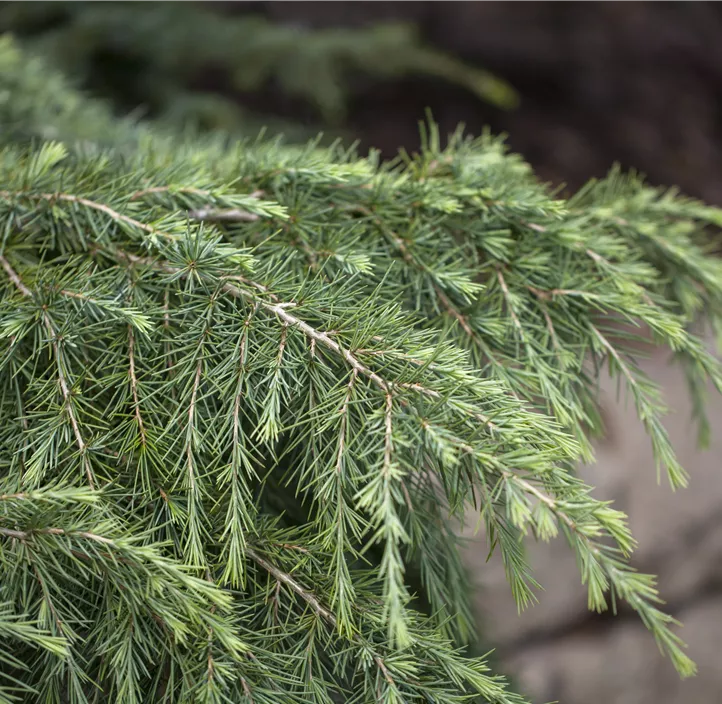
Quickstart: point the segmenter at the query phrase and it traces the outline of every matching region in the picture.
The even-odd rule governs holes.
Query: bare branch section
[[[301,597],[319,617],[323,618],[326,622],[335,628],[337,627],[337,620],[333,612],[326,608],[314,594],[303,586],[289,574],[283,571],[268,561],[252,548],[247,546],[246,552],[255,562],[280,582],[286,585]]]
[[[188,216],[192,219],[200,221],[219,222],[255,222],[261,219],[258,214],[252,213],[238,209],[225,209],[225,210],[209,208],[202,208],[188,211]]]
[[[82,538],[107,545],[116,545],[112,539],[87,531],[79,531],[67,530],[59,528],[52,528],[34,529],[27,531],[23,531],[5,528],[0,527],[0,535],[10,538],[22,541],[30,540],[35,535],[50,535]]]
[[[175,235],[162,231],[128,216],[122,214],[106,205],[95,201],[70,194],[58,193],[41,193],[37,194],[23,193],[16,193],[2,190],[0,194],[2,198],[22,197],[34,200],[43,200],[51,203],[58,202],[76,203],[105,214],[115,221],[138,228],[150,234],[159,235],[168,239],[176,239]],[[209,207],[188,211],[188,216],[192,219],[200,221],[219,222],[254,222],[260,219],[259,215],[238,209],[217,209]],[[132,201],[153,193],[170,192],[172,187],[155,187],[134,193],[130,199]],[[210,192],[194,189],[179,189],[178,192],[192,193],[197,195],[210,196]],[[256,193],[251,193],[250,197],[256,197]]]
[[[136,227],[150,234],[160,235],[173,240],[175,236],[157,229],[128,216],[122,214],[106,205],[95,201],[70,194],[58,193],[45,193],[35,194],[0,191],[0,197],[9,198],[20,196],[36,200],[44,200],[51,203],[58,201],[72,203],[76,203],[105,214],[115,221]],[[236,208],[228,209],[217,209],[209,206],[188,211],[188,218],[202,222],[255,222],[260,220],[260,215]],[[170,192],[187,193],[205,197],[211,197],[212,193],[204,190],[190,188],[174,189],[169,186],[161,186],[138,191],[131,195],[130,200],[134,201],[151,194]],[[260,192],[255,192],[248,195],[253,198],[259,197]]]
[[[542,300],[547,301],[556,296],[564,296],[591,297],[595,295],[593,292],[580,290],[568,289],[561,289],[557,288],[549,290],[542,290],[530,285],[526,285],[526,288],[534,294],[538,298]]]
[[[598,340],[607,351],[611,357],[613,357],[629,384],[634,387],[638,387],[638,383],[627,364],[626,364],[617,350],[599,330],[596,326],[591,325],[590,328]]]
[[[131,195],[130,201],[138,200],[149,195],[164,193],[177,193],[190,194],[208,198],[214,195],[209,191],[191,187],[179,187],[171,185],[150,187],[137,191]],[[247,196],[253,198],[261,198],[266,194],[260,190],[255,190]]]
[[[0,255],[0,263],[7,274],[11,281],[22,294],[27,297],[32,297],[32,292],[28,289],[3,255]]]

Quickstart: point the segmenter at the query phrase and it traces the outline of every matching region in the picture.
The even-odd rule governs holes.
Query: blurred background
[[[722,206],[722,4],[698,2],[521,3],[447,2],[0,3],[0,32],[11,32],[32,50],[49,55],[81,87],[112,102],[118,112],[153,118],[174,128],[221,129],[253,137],[264,124],[271,134],[282,131],[294,142],[324,131],[325,139],[359,140],[360,149],[379,148],[385,157],[418,147],[418,124],[428,107],[444,133],[463,122],[473,135],[485,128],[508,134],[510,148],[524,155],[543,180],[570,192],[616,163],[642,172],[654,184],[675,185],[688,194]],[[722,420],[722,401],[711,395],[712,448],[698,453],[683,381],[660,351],[646,361],[646,371],[664,386],[671,411],[667,425],[681,460],[692,474],[691,488],[673,495],[665,485],[658,486],[651,451],[633,412],[616,401],[615,388],[604,379],[601,390],[609,433],[598,449],[598,463],[583,470],[587,480],[628,513],[640,545],[634,562],[641,570],[659,573],[661,591],[672,613],[685,624],[683,635],[700,667],[698,678],[681,683],[635,616],[589,615],[573,557],[562,543],[532,549],[537,578],[545,588],[536,607],[519,616],[498,562],[486,562],[486,549],[479,538],[471,538],[466,556],[476,585],[475,602],[484,640],[497,647],[497,663],[535,703],[558,699],[565,704],[669,704],[722,701]]]

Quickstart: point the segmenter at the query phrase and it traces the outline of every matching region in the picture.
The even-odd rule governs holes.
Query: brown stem
[[[526,288],[539,298],[546,301],[555,296],[591,296],[596,295],[591,292],[587,291],[568,289],[559,289],[559,288],[548,290],[542,290],[530,285],[526,285]]]
[[[638,386],[637,381],[628,366],[621,357],[616,349],[598,329],[595,325],[591,326],[592,331],[602,345],[615,360],[619,366],[630,385],[635,387]]]
[[[8,198],[17,197],[24,197],[33,200],[44,200],[52,203],[58,201],[80,204],[88,208],[104,213],[117,222],[122,222],[152,234],[157,234],[173,240],[174,236],[156,229],[139,221],[124,215],[114,210],[107,205],[74,195],[59,193],[43,193],[35,194],[18,192],[0,191],[0,197]]]
[[[86,531],[67,530],[59,528],[54,528],[32,529],[28,531],[23,531],[5,528],[0,527],[0,535],[19,540],[24,541],[31,539],[35,535],[57,535],[71,537],[78,537],[108,545],[114,545],[114,540]]]
[[[282,582],[299,595],[311,608],[315,613],[329,624],[335,628],[337,627],[337,620],[334,614],[320,602],[318,598],[310,591],[304,587],[290,575],[284,572],[268,561],[264,558],[251,547],[247,547],[246,552],[255,562],[280,582]]]
[[[2,255],[0,255],[0,263],[10,279],[19,291],[26,297],[32,297],[32,292],[28,289],[14,270],[6,258]]]
[[[470,326],[467,319],[453,304],[446,294],[434,283],[434,289],[439,299],[446,309],[459,323],[468,336],[476,340],[476,334]]]

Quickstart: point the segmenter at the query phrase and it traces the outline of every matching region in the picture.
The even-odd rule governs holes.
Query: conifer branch
[[[260,300],[259,303],[263,308],[273,313],[287,324],[302,330],[304,334],[315,342],[319,342],[343,357],[355,371],[367,377],[383,391],[389,391],[394,384],[386,381],[377,374],[365,366],[349,351],[342,347],[325,332],[315,330],[305,322],[287,313],[285,308],[295,306],[295,304],[277,302],[274,306]],[[172,239],[174,236],[116,212],[104,205],[74,196],[64,195],[61,199],[71,202],[77,202],[109,214],[113,219],[128,223],[153,234]],[[158,268],[169,273],[181,273],[181,269],[162,262],[158,262],[117,249],[113,251],[116,255],[133,263]],[[436,399],[441,399],[440,394],[419,384],[397,383],[397,387],[413,390]],[[230,278],[243,282],[271,296],[275,301],[279,300],[269,292],[268,288],[243,276],[237,275]],[[230,284],[225,284],[223,290],[236,296],[249,297],[249,293]],[[39,194],[39,198],[50,198],[52,194]],[[482,415],[478,416],[486,425],[490,422]],[[8,192],[0,191],[0,195],[11,196]]]
[[[247,547],[247,554],[261,567],[276,579],[278,583],[283,583],[302,598],[315,614],[328,624],[334,630],[338,630],[338,622],[334,613],[324,606],[314,594],[295,579],[288,573],[280,569],[260,555],[253,547]],[[392,686],[396,686],[395,682],[387,668],[383,658],[374,652],[372,656],[375,663],[381,672],[385,680]],[[371,645],[366,642],[360,634],[354,634],[351,640],[367,647]]]
[[[565,202],[554,198],[498,140],[451,135],[444,150],[436,127],[429,125],[421,151],[389,166],[317,143],[302,149],[261,142],[230,149],[224,141],[156,139],[153,126],[123,125],[17,57],[0,41],[0,91],[11,91],[0,107],[0,125],[21,125],[29,142],[0,151],[0,264],[8,280],[0,310],[0,401],[0,556],[14,608],[68,635],[63,664],[23,640],[13,657],[29,667],[20,677],[44,699],[163,699],[182,704],[200,696],[215,701],[330,701],[346,690],[359,699],[457,701],[472,695],[501,704],[519,704],[479,660],[461,655],[472,629],[461,558],[450,525],[472,500],[502,556],[513,596],[522,605],[533,599],[534,580],[519,542],[530,534],[547,541],[562,532],[577,555],[590,609],[602,610],[619,598],[636,610],[683,676],[694,670],[662,610],[653,576],[634,573],[628,558],[635,544],[624,517],[579,480],[571,465],[591,453],[587,434],[598,425],[594,404],[597,369],[582,368],[585,353],[607,359],[611,373],[623,379],[674,487],[685,481],[659,417],[664,411],[656,388],[641,372],[625,336],[608,337],[597,321],[600,311],[652,329],[654,342],[670,345],[691,368],[696,410],[707,378],[722,388],[722,371],[689,327],[700,311],[722,322],[722,265],[700,247],[707,226],[722,223],[720,212],[616,174]],[[34,125],[51,125],[78,118],[82,140],[102,129],[123,151],[78,148],[47,142]],[[96,494],[89,433],[103,445],[97,462],[114,462],[113,487]],[[260,545],[303,556],[290,567],[261,551]],[[82,399],[73,392],[77,368],[82,368]]]
[[[0,535],[22,541],[30,540],[37,535],[46,535],[76,537],[100,543],[106,545],[114,545],[114,541],[106,537],[88,531],[76,530],[68,530],[60,528],[35,528],[28,531],[24,531],[0,527]]]
[[[55,357],[59,383],[68,414],[81,458],[82,463],[90,488],[95,490],[95,483],[87,452],[87,446],[82,435],[72,402],[72,396],[63,370],[62,359],[58,342],[51,320],[46,308],[42,307],[42,316]],[[13,283],[23,296],[32,298],[34,293],[25,285],[4,256],[0,254],[0,263]]]
[[[65,628],[56,608],[46,583],[35,564],[31,562],[32,569],[36,579],[41,588],[43,595],[43,601],[47,604],[58,631],[61,637],[66,638]]]
[[[140,435],[141,443],[144,447],[146,444],[146,436],[145,425],[143,421],[140,409],[140,403],[138,395],[137,386],[138,386],[135,368],[135,336],[132,325],[128,325],[129,355],[129,376],[135,416],[137,422]]]
[[[439,392],[417,383],[397,382],[387,381],[359,361],[355,355],[331,338],[328,332],[317,330],[301,319],[287,312],[288,308],[296,307],[295,302],[282,302],[263,285],[239,275],[230,278],[256,288],[273,299],[273,304],[258,298],[252,293],[229,283],[223,285],[222,290],[236,297],[242,297],[253,301],[265,310],[274,314],[287,325],[301,330],[314,344],[319,343],[323,346],[330,349],[346,360],[356,374],[360,374],[370,379],[378,388],[386,393],[394,393],[395,389],[410,390],[440,401],[443,397]],[[162,271],[175,274],[182,273],[181,269],[164,262],[142,257],[116,249],[113,254],[134,264],[154,267]],[[491,421],[485,414],[472,413],[475,418],[492,429],[498,430],[498,426]]]
[[[498,280],[506,302],[508,311],[519,334],[521,340],[525,341],[524,329],[518,317],[511,299],[511,295],[505,279],[500,268],[498,268],[496,272]]]
[[[361,363],[353,354],[331,338],[327,332],[317,330],[301,319],[287,312],[287,308],[291,308],[297,305],[292,302],[276,302],[272,303],[258,298],[251,292],[229,283],[222,285],[222,290],[234,296],[248,299],[258,303],[260,307],[276,316],[287,325],[299,329],[310,339],[335,352],[344,359],[354,371],[368,378],[380,389],[385,392],[390,391],[390,383]],[[169,273],[182,273],[181,269],[162,262],[158,262],[123,251],[114,250],[119,257],[135,264],[150,266]],[[234,279],[248,284],[267,294],[268,289],[261,284],[250,281],[244,277],[235,276]],[[428,395],[438,398],[438,393],[419,386],[406,385]]]
[[[80,430],[79,423],[72,405],[71,393],[63,371],[59,347],[47,312],[45,310],[43,314],[56,358],[59,382],[67,410],[81,457],[90,488],[94,490],[95,486],[92,471],[87,453],[87,446]]]
[[[160,234],[165,237],[172,237],[172,235],[160,231],[152,227],[130,217],[120,213],[106,205],[86,198],[64,193],[44,193],[12,192],[1,189],[0,197],[8,199],[19,198],[24,198],[32,200],[43,200],[51,204],[58,202],[62,202],[75,203],[96,211],[103,213],[115,221],[126,224],[152,234]]]
[[[601,344],[607,352],[615,361],[623,373],[627,381],[630,385],[635,387],[637,386],[637,382],[626,363],[624,361],[617,350],[599,330],[595,325],[590,325],[591,328],[596,338]]]
[[[321,603],[315,595],[304,587],[289,574],[281,570],[261,556],[254,548],[247,546],[246,552],[254,561],[277,580],[287,586],[302,598],[314,612],[336,630],[338,625],[335,615]]]
[[[340,412],[341,418],[336,465],[336,470],[337,474],[341,474],[345,452],[346,428],[346,417],[354,386],[358,377],[358,371],[354,369],[350,380],[348,384],[347,391]]]

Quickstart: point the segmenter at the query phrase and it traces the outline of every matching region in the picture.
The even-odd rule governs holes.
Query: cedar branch
[[[89,460],[87,454],[87,446],[83,438],[72,403],[71,394],[62,368],[60,351],[57,339],[53,330],[52,321],[46,309],[42,309],[42,315],[57,362],[59,383],[73,431],[81,456],[84,469],[90,488],[95,490],[95,484]],[[33,297],[32,291],[26,286],[5,257],[0,254],[0,263],[15,286],[26,297]]]

